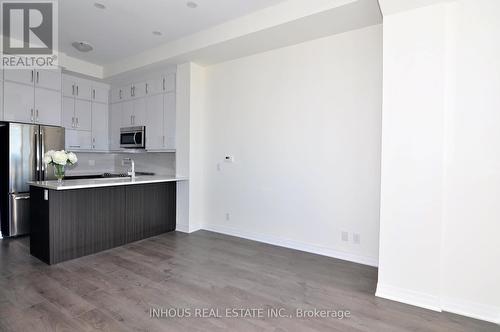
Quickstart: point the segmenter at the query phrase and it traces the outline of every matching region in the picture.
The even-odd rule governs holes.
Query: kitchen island
[[[176,226],[176,183],[187,179],[165,176],[140,176],[133,179],[127,178],[70,180],[60,183],[53,181],[42,181],[30,182],[30,254],[48,264],[53,264],[87,255],[174,230]]]

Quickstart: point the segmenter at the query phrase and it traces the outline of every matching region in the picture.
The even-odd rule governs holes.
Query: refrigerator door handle
[[[43,181],[45,180],[45,166],[43,162],[43,160],[45,152],[45,139],[42,127],[40,130],[40,156],[39,161],[41,169],[41,173],[40,180]]]
[[[35,128],[35,136],[34,134],[35,140],[35,164],[36,176],[36,180],[39,181],[40,179],[40,159],[41,161],[40,152],[40,145],[39,130],[38,126],[36,130]]]

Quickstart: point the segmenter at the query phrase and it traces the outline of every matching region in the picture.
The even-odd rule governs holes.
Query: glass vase
[[[59,183],[62,183],[62,181],[65,175],[65,166],[63,165],[59,165],[55,164],[54,167],[54,174],[57,179]]]

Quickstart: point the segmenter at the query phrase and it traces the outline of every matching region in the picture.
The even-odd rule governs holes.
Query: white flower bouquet
[[[72,165],[76,164],[78,160],[76,155],[72,152],[67,152],[63,150],[59,151],[49,150],[51,151],[46,152],[44,156],[43,160],[46,165],[54,165],[54,174],[60,183],[64,177],[65,171],[65,165]]]

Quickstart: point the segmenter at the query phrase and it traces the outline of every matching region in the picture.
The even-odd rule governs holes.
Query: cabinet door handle
[[[93,94],[93,98],[95,101],[96,92],[95,94],[95,90],[94,88],[92,92]]]
[[[36,122],[40,121],[39,120],[39,111],[37,108],[36,113]]]
[[[164,77],[162,81],[163,91],[167,90],[166,89],[166,80]]]
[[[68,147],[72,148],[79,148],[82,146],[78,145],[72,145]]]
[[[77,84],[76,89],[76,94],[78,97],[79,93],[79,87]]]
[[[30,116],[31,122],[34,122],[34,111],[35,110],[31,109],[31,114],[30,112],[31,115]]]
[[[162,145],[164,148],[165,146],[165,136],[162,136],[162,142],[163,140]]]
[[[34,82],[34,70],[31,70],[31,82]]]
[[[75,123],[74,125],[75,121],[75,119],[76,118],[72,117],[72,124],[71,125],[73,129],[75,125]]]
[[[36,82],[38,85],[39,81],[39,71],[37,71],[36,76]]]
[[[78,117],[74,118],[76,119],[76,123],[75,125],[78,129],[79,125],[79,118]]]
[[[75,93],[75,86],[73,83],[72,88],[72,94],[74,97]]]
[[[148,85],[146,82],[146,86],[145,91],[147,95],[148,93]]]
[[[122,91],[120,88],[119,93],[119,98],[121,101],[122,97]]]

